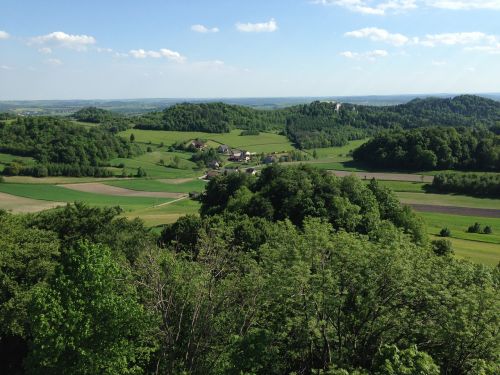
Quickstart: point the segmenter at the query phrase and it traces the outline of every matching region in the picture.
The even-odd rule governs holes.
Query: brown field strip
[[[137,197],[167,198],[179,198],[185,195],[181,193],[159,192],[155,192],[132,190],[113,186],[100,183],[79,183],[77,184],[63,184],[58,186],[78,191],[97,194],[114,196]]]
[[[17,196],[0,192],[0,209],[2,209],[16,213],[24,213],[37,212],[53,208],[60,206],[66,205],[66,202],[57,202],[38,200],[22,197]]]
[[[411,203],[407,205],[412,207],[415,211],[424,212],[440,213],[456,215],[470,216],[485,217],[496,218],[500,218],[500,210],[494,209],[473,208],[452,206],[446,206],[423,204],[415,204]]]
[[[379,180],[394,181],[420,182],[432,183],[434,176],[423,175],[423,180],[422,175],[412,174],[390,173],[363,172],[337,171],[339,170],[329,170],[329,172],[339,177],[343,177],[347,176],[354,175],[361,179],[370,179],[374,178]]]

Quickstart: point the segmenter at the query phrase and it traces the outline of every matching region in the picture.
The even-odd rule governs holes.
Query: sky
[[[287,97],[294,96],[325,96],[500,92],[500,0],[176,0],[0,0],[0,100],[170,98]]]

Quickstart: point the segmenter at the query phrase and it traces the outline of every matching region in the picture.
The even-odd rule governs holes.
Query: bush
[[[451,241],[443,239],[439,239],[441,240],[436,240],[432,241],[431,246],[432,244],[432,249],[436,255],[441,256],[447,256],[453,254],[453,251]]]
[[[483,231],[484,234],[492,234],[492,228],[489,226],[485,226],[484,230]]]
[[[451,231],[450,229],[446,227],[446,228],[441,229],[440,234],[441,237],[450,237],[451,235]]]
[[[140,166],[137,170],[136,177],[146,177],[147,175],[146,171],[141,167]]]
[[[470,226],[469,227],[467,231],[469,233],[480,233],[482,232],[482,228],[480,224],[476,222],[474,225]]]
[[[149,145],[146,150],[149,154],[150,153],[153,151],[151,147]]]
[[[4,177],[2,176],[0,176],[0,183],[4,183],[5,181]]]

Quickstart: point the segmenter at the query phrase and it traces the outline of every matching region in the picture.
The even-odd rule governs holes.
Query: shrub
[[[451,231],[450,229],[446,227],[446,228],[441,229],[440,234],[441,237],[450,237],[451,235]]]
[[[153,151],[151,147],[149,145],[146,150],[149,154],[150,153]]]
[[[467,231],[469,233],[480,233],[482,232],[482,228],[480,224],[476,222],[474,225],[470,226],[469,227]]]
[[[452,244],[449,240],[441,239],[440,240],[436,240],[432,241],[431,246],[432,244],[432,249],[436,255],[441,256],[447,256],[453,254]]]
[[[489,226],[485,226],[484,230],[483,231],[484,234],[492,234],[492,228]]]

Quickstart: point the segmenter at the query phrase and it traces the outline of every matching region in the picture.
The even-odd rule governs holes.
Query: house
[[[214,169],[218,169],[220,168],[220,164],[217,160],[213,160],[208,163],[208,167]]]
[[[227,145],[220,145],[218,148],[218,152],[224,154],[229,154],[231,151],[230,147]]]
[[[206,173],[208,174],[205,175],[205,179],[207,180],[211,180],[219,175],[219,172],[217,171],[213,170]]]
[[[275,157],[271,155],[266,156],[263,160],[264,165],[265,164],[269,164],[276,163],[277,161]]]
[[[190,146],[194,147],[196,149],[201,150],[205,148],[206,147],[206,143],[202,141],[198,140],[193,140],[192,142],[191,140]]]
[[[252,175],[256,175],[257,171],[256,169],[252,168],[248,168],[244,171],[248,174]]]

